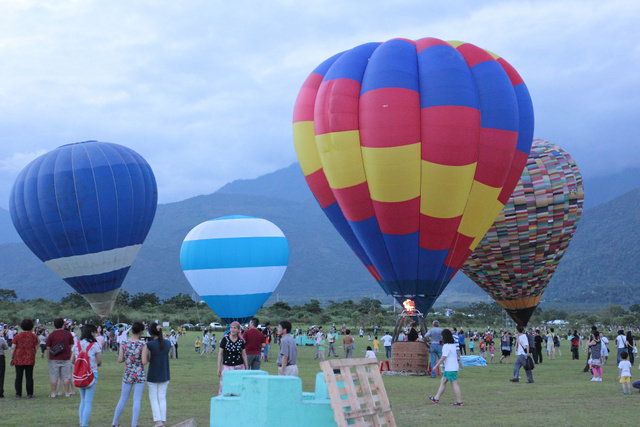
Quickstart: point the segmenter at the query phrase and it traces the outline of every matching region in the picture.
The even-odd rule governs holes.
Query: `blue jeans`
[[[112,425],[117,425],[122,412],[130,395],[132,388],[134,389],[132,421],[132,426],[137,426],[141,400],[143,393],[144,383],[127,383],[123,382],[122,387],[121,396],[115,411]]]
[[[87,388],[82,389],[78,389],[80,393],[81,400],[79,408],[79,418],[81,426],[87,426],[88,424],[91,413],[93,399],[97,383],[97,374],[96,376],[96,380],[92,386]]]
[[[391,358],[391,356],[392,350],[391,352],[392,346],[385,346],[386,356],[387,359]]]
[[[442,345],[438,344],[433,344],[430,346],[430,350],[431,366],[432,370],[431,374],[432,378],[436,378],[436,373],[435,366],[438,361],[442,356]]]

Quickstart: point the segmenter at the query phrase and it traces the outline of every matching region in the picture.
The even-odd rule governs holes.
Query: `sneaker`
[[[510,380],[510,381],[515,383],[520,381],[519,380],[518,378],[513,378],[511,379]]]
[[[590,380],[593,381],[598,381],[598,378],[594,377]]]
[[[600,376],[597,380],[597,381],[602,382],[603,381],[601,377]]]

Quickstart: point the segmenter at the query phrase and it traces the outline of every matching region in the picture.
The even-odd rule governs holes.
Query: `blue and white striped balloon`
[[[39,157],[26,166],[17,177],[10,195],[10,212],[14,226],[25,243],[35,255],[86,299],[98,315],[107,316],[114,306],[118,292],[132,263],[148,233],[154,219],[157,203],[157,186],[151,167],[138,153],[124,146],[106,142],[86,141],[62,146]]]
[[[185,275],[193,288],[211,309],[227,324],[236,320],[243,323],[252,318],[277,287],[286,270],[289,258],[289,248],[286,238],[281,230],[271,222],[260,218],[236,215],[218,218],[201,223],[188,233],[181,247],[180,260]]]

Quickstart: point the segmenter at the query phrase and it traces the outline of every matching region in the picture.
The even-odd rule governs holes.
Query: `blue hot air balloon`
[[[94,141],[87,141],[62,146],[37,158],[24,168],[16,179],[10,195],[10,212],[14,226],[25,243],[45,264],[88,300],[96,314],[106,317],[112,310],[119,290],[130,267],[151,227],[157,206],[157,186],[151,167],[137,152],[117,144]]]
[[[227,324],[233,321],[244,323],[251,319],[274,291],[286,271],[289,258],[289,248],[286,238],[281,230],[271,222],[260,218],[236,215],[223,217],[203,222],[191,230],[184,239],[180,254],[180,260],[185,275],[193,288],[211,309]]]

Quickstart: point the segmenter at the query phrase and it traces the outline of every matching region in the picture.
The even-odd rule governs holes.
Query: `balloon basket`
[[[414,375],[427,375],[429,369],[430,353],[429,348],[424,341],[419,340],[414,342],[404,341],[397,341],[400,333],[407,324],[410,325],[414,320],[419,326],[422,333],[427,331],[424,316],[421,312],[414,308],[409,310],[405,309],[398,317],[393,334],[392,346],[391,371],[387,374]]]

